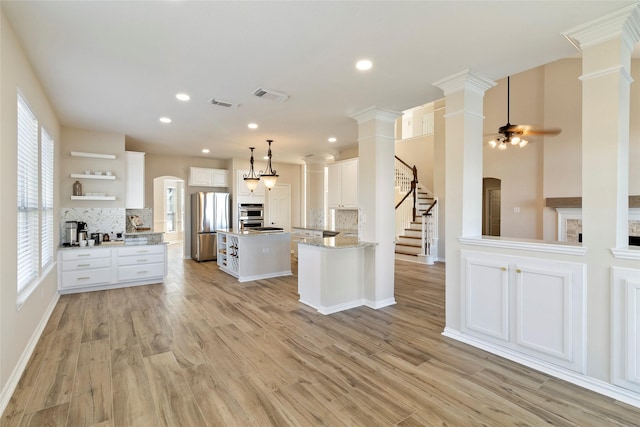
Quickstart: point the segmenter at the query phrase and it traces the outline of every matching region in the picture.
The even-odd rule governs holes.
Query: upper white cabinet
[[[126,176],[125,183],[125,207],[131,209],[140,209],[144,208],[144,204],[145,190],[144,185],[145,153],[141,152],[125,151],[125,172]]]
[[[332,164],[328,166],[328,204],[330,208],[357,208],[358,204],[358,159],[351,159]]]
[[[462,307],[461,318],[463,332],[515,351],[582,373],[586,367],[584,359],[586,342],[585,331],[586,326],[584,317],[586,300],[585,264],[504,255],[496,253],[491,254],[468,251],[461,251]]]
[[[213,187],[228,187],[228,171],[221,169],[204,168],[198,167],[190,167],[190,171],[188,185],[190,186]]]

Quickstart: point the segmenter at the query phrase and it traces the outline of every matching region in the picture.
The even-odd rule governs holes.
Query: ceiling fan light
[[[526,140],[521,140],[520,144],[519,142],[519,147],[522,148],[524,148],[528,143],[528,141]]]
[[[507,145],[504,141],[500,143],[497,148],[500,150],[505,150],[507,149]]]
[[[518,145],[520,143],[521,139],[517,136],[510,139],[512,140],[510,141],[512,145]]]
[[[497,142],[495,140],[491,140],[487,142],[491,148],[496,148]]]

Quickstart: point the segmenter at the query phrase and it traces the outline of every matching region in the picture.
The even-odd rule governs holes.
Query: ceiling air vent
[[[211,104],[227,108],[238,108],[239,104],[232,103],[227,101],[220,100],[220,99],[213,98],[209,100]]]
[[[258,97],[275,101],[279,102],[283,102],[287,100],[289,96],[281,93],[266,89],[262,88],[257,88],[252,94]]]

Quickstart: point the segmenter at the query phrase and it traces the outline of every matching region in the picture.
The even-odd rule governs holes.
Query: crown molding
[[[356,120],[360,124],[374,119],[386,122],[395,123],[396,119],[402,116],[403,113],[392,110],[381,108],[376,106],[372,106],[361,111],[355,113],[349,116],[351,118]]]
[[[445,96],[465,89],[469,89],[482,95],[489,89],[495,86],[496,82],[487,78],[480,74],[467,69],[433,83],[433,85],[443,90]]]
[[[640,41],[640,3],[635,3],[630,5],[596,19],[563,32],[562,35],[580,52],[586,48],[620,37],[627,47],[631,50],[636,43]]]

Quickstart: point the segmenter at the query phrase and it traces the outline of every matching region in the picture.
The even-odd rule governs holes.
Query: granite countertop
[[[292,229],[296,229],[314,231],[324,231],[339,232],[341,235],[351,237],[357,237],[358,233],[358,229],[352,229],[330,228],[332,227],[327,228],[309,227],[297,226],[293,226]]]
[[[285,234],[290,236],[290,233],[282,231],[266,232],[260,232],[248,230],[240,231],[234,231],[231,229],[218,229],[217,232],[222,233],[239,236],[249,236],[254,237],[258,236],[281,235]]]
[[[125,232],[124,234],[125,236],[132,235],[149,235],[164,234],[164,232],[146,231],[131,231],[129,232]]]
[[[101,249],[115,247],[129,246],[152,245],[157,245],[168,244],[168,242],[149,242],[141,244],[142,243],[134,242],[128,243],[125,240],[105,242],[98,245],[90,246],[89,245],[85,246],[73,245],[75,246],[66,246],[62,245],[58,246],[58,250],[72,250],[83,249]]]
[[[302,237],[298,239],[298,243],[324,248],[335,249],[357,248],[366,247],[372,247],[378,245],[375,243],[362,241],[361,242],[357,236],[346,236],[341,233],[338,236],[321,238],[321,237],[314,238],[308,237]]]

